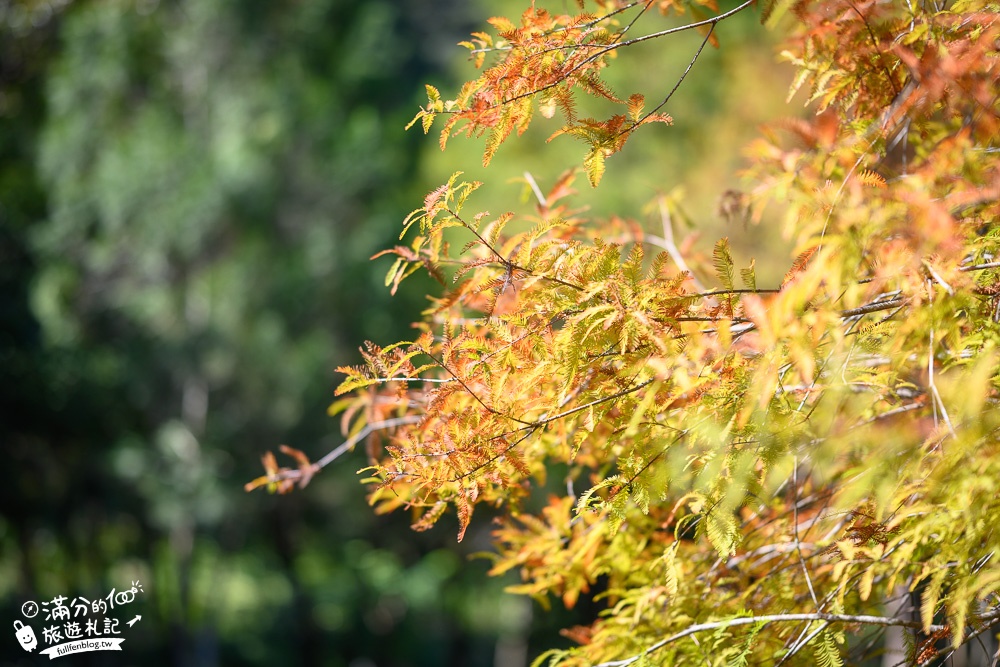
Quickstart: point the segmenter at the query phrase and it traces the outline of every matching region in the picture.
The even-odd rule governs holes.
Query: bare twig
[[[923,259],[922,263],[934,280],[944,288],[949,295],[954,295],[954,290],[940,275],[929,262]]]
[[[929,343],[927,367],[928,369],[928,385],[934,398],[935,414],[935,426],[937,423],[936,410],[940,410],[944,421],[952,437],[957,439],[957,436],[945,406],[936,386],[934,375],[934,332],[932,328],[929,335]]]
[[[523,428],[539,428],[557,420],[606,402],[611,401],[634,392],[638,391],[654,382],[655,378],[640,383],[632,387],[620,391],[608,396],[598,399],[589,402],[549,417],[542,418],[534,422],[529,423]]]
[[[778,667],[788,660],[806,646],[817,636],[827,628],[831,624],[828,622],[824,622],[813,632],[806,636],[799,639],[782,658],[780,662],[774,667]]]
[[[650,117],[666,105],[693,67],[695,63],[700,56],[706,44],[710,41],[716,24],[712,23],[702,42],[686,68],[667,95],[658,105],[648,112],[643,115],[640,119],[627,128],[621,131],[619,135],[629,132],[639,126]]]
[[[525,171],[523,175],[526,181],[532,190],[540,205],[545,209],[548,205],[546,198],[540,189],[537,183],[529,171]]]
[[[616,42],[607,45],[589,44],[581,44],[567,45],[559,48],[576,48],[595,47],[599,50],[585,59],[565,73],[559,80],[538,88],[506,98],[483,110],[499,108],[506,104],[547,91],[563,83],[573,74],[585,66],[604,55],[619,48],[636,44],[660,37],[706,26],[712,26],[750,7],[757,0],[748,0],[734,9],[714,17],[705,20],[652,33],[624,41]],[[442,111],[442,113],[459,113],[464,110]]]
[[[823,621],[830,623],[854,623],[881,626],[898,626],[918,629],[923,627],[920,622],[888,617],[822,613],[789,613],[735,618],[692,625],[684,630],[653,644],[641,653],[621,660],[599,663],[593,667],[625,667],[634,663],[667,645],[685,637],[708,630],[760,623],[767,624],[778,622]],[[943,630],[948,626],[940,625],[932,625],[924,631],[934,632]]]
[[[793,502],[792,506],[793,512],[793,533],[795,548],[795,552],[805,578],[811,598],[817,610],[821,609],[820,604],[816,596],[812,581],[805,563],[801,548],[801,543],[798,528],[798,471],[799,463],[797,454],[793,457],[792,484]]]
[[[713,26],[722,21],[742,11],[752,5],[757,0],[749,0],[729,11],[719,15],[702,21],[660,31],[621,42],[616,46],[628,46],[656,38],[696,28],[708,26]]]
[[[356,434],[347,439],[343,443],[309,466],[309,475],[313,474],[331,463],[347,452],[352,450],[358,442],[375,432],[399,426],[418,423],[422,420],[422,416],[410,415],[367,424]],[[287,480],[299,480],[303,474],[303,469],[293,469],[291,470],[284,470],[268,476],[267,481],[271,483]],[[257,485],[254,481],[251,485]],[[252,488],[249,484],[248,488]]]
[[[598,17],[590,21],[574,25],[564,26],[547,31],[542,34],[547,36],[572,29],[584,29],[592,27],[616,15],[627,11],[640,4],[644,3],[648,4],[649,0],[637,0]],[[513,47],[508,46],[506,47],[487,47],[470,50],[470,54],[512,51]],[[564,45],[538,52],[543,53],[570,48],[572,48],[576,45]]]
[[[858,316],[875,312],[893,309],[903,305],[906,301],[901,297],[896,297],[891,299],[883,301],[879,301],[861,306],[857,308],[845,310],[841,312],[841,317],[845,318]]]
[[[366,425],[356,434],[348,439],[339,446],[315,462],[316,469],[321,469],[328,465],[346,452],[352,450],[357,443],[374,432],[399,426],[419,423],[423,418],[418,415],[411,415],[371,423]]]
[[[393,382],[414,382],[437,383],[449,383],[457,381],[455,378],[435,378],[409,377],[401,376],[399,377],[381,377],[371,378],[371,380],[382,383]]]
[[[967,272],[985,270],[989,269],[1000,268],[1000,262],[989,262],[989,263],[967,266],[960,267],[958,271]]]
[[[658,201],[663,233],[662,246],[670,256],[680,271],[687,273],[691,278],[696,289],[700,292],[706,291],[704,287],[688,266],[675,243],[671,216],[669,210],[663,197],[661,196]]]

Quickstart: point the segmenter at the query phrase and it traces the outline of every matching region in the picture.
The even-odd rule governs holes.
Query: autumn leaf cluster
[[[925,664],[1000,624],[1000,452],[997,383],[1000,335],[1000,89],[1000,16],[994,4],[970,0],[948,3],[807,0],[761,3],[761,18],[790,32],[780,54],[797,70],[791,94],[805,89],[812,116],[776,121],[748,149],[747,189],[736,198],[748,221],[778,228],[798,246],[781,284],[759,286],[753,265],[736,267],[726,238],[719,240],[705,265],[686,258],[669,234],[652,242],[635,222],[591,220],[579,207],[572,173],[560,176],[532,210],[495,215],[475,210],[476,184],[456,174],[408,217],[386,283],[391,286],[424,268],[443,283],[410,342],[366,347],[363,367],[347,367],[336,405],[347,435],[383,433],[385,440],[369,443],[371,502],[383,511],[406,508],[421,531],[454,510],[463,537],[478,506],[500,508],[493,573],[517,572],[522,582],[511,591],[570,606],[596,593],[607,609],[588,626],[566,631],[579,645],[542,655],[537,665],[697,664],[844,664],[877,651],[887,626],[911,632],[910,662]],[[659,105],[647,113],[640,93],[621,101],[599,78],[614,51],[636,41],[649,9],[683,10],[708,43],[728,16],[753,9],[751,1],[722,14],[712,2],[606,2],[576,16],[551,14],[533,4],[517,23],[498,17],[467,43],[477,67],[494,62],[448,102],[434,89],[417,117],[426,132],[443,115],[442,145],[453,133],[488,134],[484,163],[513,131],[524,132],[536,109],[546,117],[561,109],[567,133],[588,143],[583,171],[596,186],[605,163],[642,124],[669,121]],[[573,97],[577,89],[625,105],[624,112],[603,120],[576,118]],[[888,614],[907,598],[918,601],[914,616]]]

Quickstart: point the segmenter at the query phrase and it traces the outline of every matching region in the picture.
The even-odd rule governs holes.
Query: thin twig
[[[532,425],[531,424],[506,414],[489,405],[475,392],[471,388],[459,375],[430,352],[424,351],[427,356],[439,366],[448,372],[463,388],[471,397],[490,413],[496,416],[509,419],[515,422],[528,426]]]
[[[999,268],[1000,268],[1000,262],[990,262],[988,263],[961,267],[960,266],[958,270],[963,272],[967,272]]]
[[[798,529],[798,470],[799,464],[797,453],[793,458],[792,482],[793,502],[793,533],[796,555],[804,575],[811,598],[818,611],[820,607],[801,549],[801,544]]]
[[[812,633],[796,642],[782,658],[780,662],[774,667],[778,667],[783,663],[789,659],[807,645],[818,635],[829,627],[830,623],[825,622]]]
[[[729,11],[714,17],[701,21],[649,34],[619,43],[617,46],[628,46],[656,38],[695,28],[707,26],[712,26],[744,10],[756,2],[756,0],[748,0],[730,11]]]
[[[380,377],[370,378],[370,380],[381,383],[394,382],[414,382],[437,383],[448,383],[455,382],[456,378],[435,378],[409,377],[401,376],[399,377]]]
[[[356,434],[350,437],[337,447],[312,464],[309,474],[314,474],[347,452],[352,450],[356,444],[374,432],[399,426],[419,423],[424,418],[417,415],[410,415],[367,424]],[[302,469],[293,469],[279,472],[268,476],[269,483],[287,480],[296,480],[301,478],[303,473]]]
[[[847,318],[885,310],[893,309],[904,304],[905,300],[901,297],[897,297],[892,299],[872,303],[852,309],[849,309],[841,312],[841,318]]]
[[[547,208],[548,204],[546,198],[540,189],[537,183],[529,171],[525,171],[523,175],[533,192],[539,203],[543,208]]]
[[[756,288],[752,289],[746,288],[736,288],[732,289],[726,289],[712,290],[696,293],[684,294],[683,297],[696,297],[701,298],[722,295],[745,294],[777,294],[781,292],[781,288]]]
[[[457,482],[488,466],[502,458],[509,452],[533,435],[540,427],[533,427],[521,437],[511,443],[497,454],[484,460],[469,470],[456,476],[448,481]]]
[[[496,248],[491,244],[469,223],[465,220],[456,212],[449,208],[447,212],[455,218],[461,225],[474,234],[477,238],[493,255],[499,264],[503,266],[505,271],[505,275],[504,290],[511,281],[511,277],[515,271],[520,271],[528,275],[547,280],[579,291],[583,291],[583,287],[546,274],[538,274],[529,268],[521,266],[511,260],[502,256]]]
[[[940,275],[929,262],[923,259],[922,263],[929,273],[946,291],[950,295],[954,295],[954,290]]]
[[[573,48],[598,47],[600,50],[585,59],[565,73],[559,80],[541,87],[504,99],[491,106],[487,107],[482,111],[496,109],[512,102],[544,92],[562,84],[573,74],[585,66],[604,55],[619,48],[636,44],[660,37],[706,26],[712,26],[751,6],[757,0],[748,0],[735,8],[718,16],[701,21],[645,35],[621,42],[614,42],[608,45],[575,44],[559,48]],[[460,113],[468,109],[439,112],[442,113]]]
[[[524,428],[537,428],[548,424],[557,420],[589,408],[621,397],[640,390],[654,382],[655,378],[640,383],[630,388],[622,390],[613,394],[587,403],[549,417],[543,418],[535,422],[528,423]]]
[[[584,29],[592,27],[616,15],[627,11],[640,4],[643,4],[643,0],[637,0],[624,6],[618,8],[604,15],[598,17],[590,21],[578,24],[558,27],[541,34],[546,36],[573,29]],[[508,46],[506,47],[487,47],[470,50],[470,54],[498,52],[511,51],[514,47]],[[543,53],[570,48],[574,45],[565,45],[538,52]],[[649,0],[644,0],[648,4]]]
[[[929,343],[927,367],[928,367],[928,385],[935,400],[935,426],[937,423],[936,410],[940,409],[944,421],[952,437],[957,439],[957,436],[945,406],[936,386],[934,378],[934,330],[932,329],[929,335]]]
[[[637,121],[627,128],[618,133],[616,136],[629,132],[641,125],[650,117],[666,105],[693,67],[695,63],[700,56],[706,44],[710,41],[716,24],[712,23],[702,42],[686,68],[664,99],[654,108],[645,114]]]
[[[614,42],[619,42],[624,35],[631,29],[652,5],[654,0],[647,0],[642,8],[621,31],[619,31],[615,37]]]
[[[328,465],[346,452],[351,450],[357,443],[372,433],[378,431],[403,425],[407,425],[419,423],[422,419],[422,416],[416,415],[411,415],[381,421],[368,424],[364,427],[356,434],[314,463],[317,469],[321,469]]]
[[[669,210],[666,205],[665,199],[661,196],[658,201],[662,227],[663,229],[663,247],[670,256],[680,271],[688,274],[691,278],[696,289],[700,292],[706,291],[704,287],[686,263],[675,242],[671,216]]]
[[[832,623],[855,623],[880,626],[898,626],[918,629],[924,627],[920,622],[894,618],[866,615],[856,615],[821,613],[789,613],[736,618],[691,625],[684,630],[653,644],[641,653],[625,659],[600,663],[593,667],[625,667],[634,663],[667,645],[685,637],[708,630],[760,623],[767,624],[778,622],[825,621]],[[943,625],[932,625],[924,630],[931,632],[944,630],[947,626]]]
[[[865,26],[879,57],[879,63],[886,78],[894,94],[894,97],[899,95],[899,90],[885,62],[885,58],[884,54],[880,48],[879,42],[874,33],[868,20],[854,4],[848,0],[848,4],[861,19]]]

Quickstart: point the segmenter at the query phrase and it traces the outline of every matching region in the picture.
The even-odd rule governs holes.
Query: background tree
[[[126,649],[129,660],[153,665],[318,664],[441,665],[457,657],[489,664],[499,634],[524,632],[518,604],[504,604],[457,566],[462,555],[442,548],[446,536],[409,540],[404,517],[373,518],[352,488],[354,470],[337,471],[291,504],[241,493],[240,484],[258,467],[257,455],[276,443],[321,446],[331,427],[325,409],[332,393],[334,358],[346,356],[345,340],[404,335],[425,286],[390,303],[380,272],[366,258],[390,241],[414,194],[420,138],[399,132],[422,93],[420,81],[444,65],[438,44],[457,41],[464,3],[439,3],[443,16],[429,17],[423,2],[371,2],[48,2],[0,2],[0,375],[0,441],[11,465],[0,495],[0,606],[7,621],[19,617],[22,601],[101,593],[138,577],[148,597]],[[7,633],[0,640],[0,665],[32,661]],[[100,664],[101,656],[86,655],[74,664]]]
[[[453,176],[407,218],[388,281],[394,288],[423,267],[448,286],[426,311],[417,340],[384,347],[367,344],[364,367],[346,368],[339,404],[351,444],[364,435],[388,430],[384,451],[370,438],[372,501],[383,510],[409,507],[422,531],[453,508],[463,537],[478,506],[502,507],[493,574],[516,570],[524,582],[511,590],[571,607],[597,590],[607,610],[568,634],[580,645],[543,654],[537,664],[839,664],[876,655],[888,626],[911,632],[907,661],[924,665],[990,633],[1000,620],[995,552],[998,519],[996,409],[998,151],[997,10],[989,3],[805,2],[763,2],[760,18],[773,24],[792,9],[784,57],[798,69],[792,92],[808,83],[816,115],[808,121],[785,121],[749,147],[748,191],[724,196],[729,215],[780,229],[796,246],[783,281],[759,285],[753,263],[737,272],[726,238],[716,242],[709,267],[686,256],[674,239],[666,205],[661,239],[643,238],[619,220],[589,220],[574,204],[571,173],[539,192],[533,212],[492,215],[474,208],[478,184]],[[433,86],[416,120],[427,132],[442,115],[441,144],[457,131],[486,138],[485,163],[514,131],[524,132],[536,113],[563,116],[557,133],[583,140],[586,177],[596,186],[611,158],[642,125],[667,122],[673,86],[648,103],[641,94],[619,95],[601,80],[613,53],[693,27],[725,48],[723,22],[754,5],[749,1],[723,12],[705,2],[608,2],[576,15],[531,5],[517,22],[498,17],[466,44],[485,71],[448,101]],[[268,462],[268,474],[251,484],[286,490],[317,471],[307,460],[290,470]],[[641,31],[654,8],[705,16],[675,31]],[[603,98],[614,110],[585,118],[576,111],[579,91]],[[896,611],[911,596],[919,600],[917,618]]]

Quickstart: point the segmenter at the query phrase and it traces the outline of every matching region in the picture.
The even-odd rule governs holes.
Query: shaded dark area
[[[415,535],[405,514],[373,516],[355,472],[365,464],[361,451],[325,471],[303,492],[284,497],[243,493],[243,483],[261,474],[260,454],[285,442],[317,458],[340,442],[339,424],[324,415],[337,380],[333,367],[354,361],[358,342],[406,338],[428,286],[414,279],[393,299],[383,285],[384,266],[367,258],[396,239],[400,220],[424,194],[415,178],[420,134],[401,132],[423,95],[423,85],[471,23],[467,3],[378,0],[242,1],[231,0],[0,2],[0,441],[9,466],[0,493],[0,608],[7,623],[20,619],[22,602],[81,596],[92,600],[141,580],[144,589],[133,604],[143,620],[123,633],[123,651],[79,654],[64,661],[76,665],[170,665],[275,664],[381,666],[522,664],[528,653],[530,603],[501,594],[502,583],[485,578],[486,561],[466,561],[469,552],[487,549],[485,521],[458,551],[451,526]],[[49,658],[24,652],[8,632],[0,640],[0,665],[35,665]],[[29,620],[45,649],[42,616]]]

